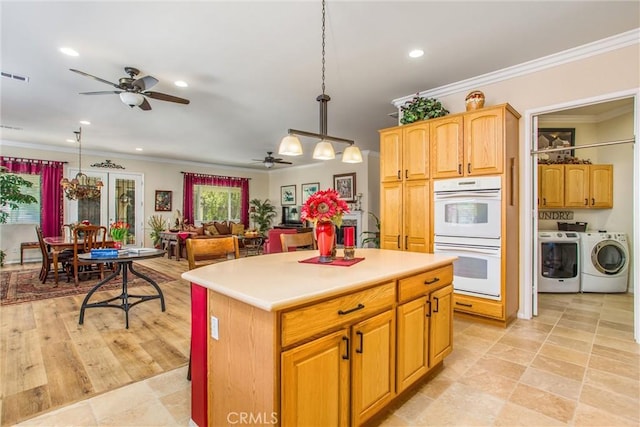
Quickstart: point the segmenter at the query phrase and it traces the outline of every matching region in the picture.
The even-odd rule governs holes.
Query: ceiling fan
[[[189,104],[190,100],[158,92],[148,90],[159,82],[157,79],[151,76],[147,76],[136,78],[140,72],[138,69],[131,67],[125,67],[124,70],[130,76],[120,78],[117,84],[76,69],[70,69],[70,71],[92,78],[100,82],[105,83],[114,87],[119,90],[107,91],[85,92],[79,93],[85,95],[118,94],[122,102],[128,105],[132,108],[137,106],[143,110],[147,111],[152,109],[150,104],[145,97],[165,101],[173,102],[183,104]]]
[[[285,161],[281,158],[275,158],[272,156],[273,152],[267,152],[267,156],[262,160],[257,159],[253,159],[254,161],[263,163],[264,166],[269,169],[273,167],[276,164],[292,164],[292,162],[286,161]]]

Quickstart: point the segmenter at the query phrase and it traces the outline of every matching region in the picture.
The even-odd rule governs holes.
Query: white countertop
[[[445,255],[362,248],[357,248],[355,258],[365,257],[365,259],[351,266],[322,265],[297,262],[319,255],[317,251],[302,251],[255,256],[226,261],[202,267],[183,273],[182,278],[230,297],[267,311],[281,310],[302,303],[358,289],[373,283],[380,282],[438,267],[452,262],[457,258]],[[338,256],[342,257],[342,251],[338,250]]]

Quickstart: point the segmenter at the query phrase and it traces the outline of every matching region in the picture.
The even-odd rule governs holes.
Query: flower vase
[[[318,261],[322,263],[328,263],[332,262],[332,250],[334,245],[335,235],[335,225],[330,221],[319,221],[316,225],[316,236],[318,248],[320,256]]]
[[[114,241],[113,247],[116,249],[120,249],[122,248],[123,242],[121,241]]]

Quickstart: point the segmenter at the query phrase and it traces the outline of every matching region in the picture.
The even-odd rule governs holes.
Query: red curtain
[[[0,157],[0,165],[6,167],[9,172],[15,173],[40,175],[41,191],[40,195],[41,205],[41,228],[45,237],[52,236],[57,236],[61,234],[61,228],[63,220],[63,196],[61,188],[59,184],[63,174],[63,162],[29,159],[6,157]]]
[[[248,228],[249,214],[248,215],[249,206],[249,178],[218,176],[214,175],[196,174],[187,172],[183,172],[184,176],[183,183],[183,215],[186,222],[194,224],[193,199],[193,191],[194,185],[207,185],[227,187],[241,187],[241,222]]]

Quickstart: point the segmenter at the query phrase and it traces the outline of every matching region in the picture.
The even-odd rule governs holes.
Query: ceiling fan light
[[[294,156],[298,156],[303,154],[302,147],[301,143],[298,137],[291,135],[286,135],[281,141],[279,147],[278,154],[283,155]]]
[[[123,92],[119,94],[119,96],[122,102],[129,106],[133,108],[133,107],[138,106],[142,104],[144,100],[144,98],[141,94],[137,93],[129,92]]]
[[[316,146],[313,153],[313,158],[319,160],[330,160],[335,158],[335,152],[331,143],[330,143],[325,140],[321,140]]]
[[[360,149],[354,145],[349,145],[344,151],[342,157],[342,162],[347,163],[362,163],[363,159]]]
[[[273,167],[274,165],[275,164],[271,161],[264,161],[263,163],[265,167],[269,169]]]

